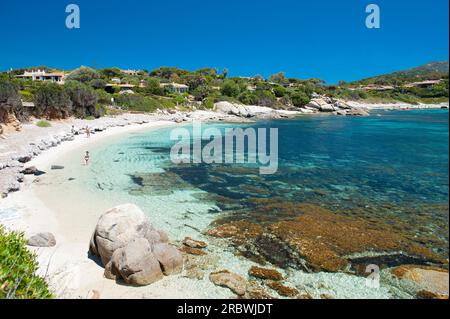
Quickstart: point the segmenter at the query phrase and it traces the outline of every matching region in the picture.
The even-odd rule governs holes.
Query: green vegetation
[[[26,246],[26,241],[22,233],[13,232],[7,233],[1,224],[0,227],[0,299],[47,299],[53,297],[44,279],[36,275],[38,264],[36,260],[36,255],[30,252]]]
[[[68,72],[64,85],[23,79],[15,76],[23,73],[25,69],[13,70],[7,73],[0,73],[0,122],[5,122],[12,114],[21,121],[25,121],[31,116],[49,119],[58,119],[73,116],[83,118],[95,118],[108,114],[118,114],[123,111],[142,112],[152,112],[158,109],[178,108],[183,109],[201,108],[206,109],[213,109],[215,102],[224,101],[286,109],[292,109],[303,107],[309,103],[314,93],[340,99],[367,102],[404,102],[413,104],[422,103],[436,103],[448,101],[448,62],[436,62],[408,70],[348,83],[342,80],[336,85],[326,85],[322,80],[314,78],[305,80],[286,77],[285,72],[279,72],[265,79],[258,75],[254,77],[230,77],[228,70],[224,68],[220,74],[216,68],[204,68],[194,71],[184,70],[172,67],[162,67],[152,71],[124,72],[117,68],[107,68],[98,70],[84,67]],[[188,86],[187,92],[180,94],[171,83]],[[435,80],[432,85],[420,86],[410,84],[426,80]],[[23,107],[22,102],[34,102],[34,108]],[[60,71],[41,66],[36,68],[50,72]]]
[[[397,85],[428,80],[436,80],[444,78],[448,79],[449,69],[449,63],[446,61],[442,61],[438,62],[434,62],[430,63],[414,68],[406,70],[395,72],[388,74],[377,76],[357,81],[350,83],[353,85],[367,85],[371,84],[384,85]]]
[[[4,76],[0,76],[0,123],[7,122],[9,116],[12,115],[19,119],[24,119],[23,109],[18,85],[13,81]]]
[[[45,120],[41,120],[37,122],[36,125],[37,126],[42,128],[46,128],[51,127],[51,123]]]

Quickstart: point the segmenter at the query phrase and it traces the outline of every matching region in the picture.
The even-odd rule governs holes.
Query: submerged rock
[[[396,277],[403,281],[407,281],[412,283],[418,288],[417,297],[424,299],[449,299],[449,275],[448,270],[434,267],[410,265],[405,265],[394,268],[390,271]]]
[[[247,287],[247,282],[244,278],[237,274],[230,272],[227,270],[221,270],[223,271],[215,272],[211,273],[209,277],[210,281],[214,283],[215,285],[225,287],[230,289],[236,294],[241,296],[245,294]]]
[[[44,232],[46,233],[39,233],[29,238],[27,243],[29,246],[38,247],[54,247],[56,244],[56,240],[53,234],[48,232]]]
[[[356,266],[352,269],[358,272],[359,266],[365,257],[356,258],[353,256],[364,256],[368,253],[386,257],[381,258],[387,262],[387,266],[400,260],[411,260],[439,264],[446,263],[430,249],[399,231],[394,226],[380,223],[375,224],[369,219],[355,217],[333,212],[320,206],[312,204],[290,203],[283,202],[274,199],[251,199],[257,205],[240,218],[251,218],[259,223],[252,223],[245,220],[229,221],[234,215],[216,222],[217,226],[209,230],[207,234],[211,236],[228,239],[236,248],[240,254],[260,264],[268,262],[281,268],[286,268],[290,267],[310,272],[328,271],[333,272],[345,272],[350,270],[354,262]],[[404,252],[402,258],[396,257],[400,252]]]
[[[274,269],[270,269],[258,267],[256,266],[252,266],[249,271],[249,275],[258,278],[263,279],[267,279],[276,281],[283,280],[283,277],[281,273]]]
[[[283,284],[274,281],[267,284],[268,286],[269,287],[277,292],[280,296],[287,297],[294,297],[298,295],[299,293],[299,291],[297,289],[283,285]]]
[[[201,256],[203,255],[207,255],[207,254],[204,250],[197,248],[193,248],[188,246],[182,245],[184,246],[180,248],[181,251],[191,255]]]
[[[239,298],[243,299],[254,299],[252,300],[259,299],[275,299],[275,297],[268,292],[267,292],[265,288],[263,287],[256,281],[252,280],[248,282],[247,287],[246,293]]]
[[[197,248],[202,249],[207,247],[207,243],[206,243],[202,241],[195,240],[189,237],[187,237],[183,240],[183,244],[186,246],[193,248]]]

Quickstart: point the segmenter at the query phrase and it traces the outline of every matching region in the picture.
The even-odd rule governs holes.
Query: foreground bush
[[[44,279],[35,274],[38,267],[35,254],[31,253],[26,246],[26,241],[22,233],[13,232],[7,233],[2,225],[0,225],[0,299],[44,299],[53,298]]]

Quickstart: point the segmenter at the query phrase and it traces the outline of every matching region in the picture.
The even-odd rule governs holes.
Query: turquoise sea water
[[[112,206],[128,202],[135,203],[143,209],[155,225],[167,231],[172,240],[180,240],[187,236],[208,240],[203,234],[217,220],[243,220],[258,224],[265,225],[295,217],[296,210],[277,209],[277,205],[305,203],[321,206],[332,212],[380,224],[394,226],[396,231],[429,248],[444,259],[448,258],[448,199],[449,123],[447,110],[420,110],[416,111],[379,111],[367,117],[306,116],[291,120],[262,121],[255,123],[238,125],[244,128],[279,128],[279,169],[274,175],[260,175],[256,165],[231,164],[172,164],[169,151],[175,142],[168,139],[173,128],[168,128],[136,133],[91,147],[91,163],[87,168],[79,164],[83,154],[65,163],[66,169],[54,174],[63,174],[63,181],[58,185],[69,190],[81,189],[90,193],[91,199],[100,198]],[[241,261],[233,261],[235,266],[245,274],[249,267]],[[203,126],[223,129],[237,125],[220,123]],[[233,258],[233,248],[225,246],[222,254]]]
[[[191,164],[174,165],[170,160],[169,153],[174,142],[169,140],[171,129],[163,129],[146,133],[139,133],[92,151],[92,163],[90,171],[82,182],[94,191],[119,193],[123,195],[138,198],[138,202],[152,201],[151,197],[203,191],[211,195],[210,200],[220,198],[224,200],[213,202],[223,211],[232,211],[241,217],[258,218],[249,212],[251,205],[247,200],[251,198],[282,198],[287,201],[318,203],[334,210],[345,208],[365,208],[373,214],[381,214],[380,220],[393,214],[412,223],[415,219],[414,213],[425,205],[446,205],[448,201],[448,181],[449,127],[447,110],[420,110],[416,111],[382,111],[365,118],[340,117],[328,116],[304,117],[293,120],[264,121],[249,125],[253,127],[276,127],[279,131],[279,169],[275,175],[260,175],[255,165]],[[428,209],[430,225],[422,225],[429,231],[435,231],[443,238],[448,231],[448,215]],[[276,213],[260,216],[262,220],[279,218]],[[230,126],[223,124],[208,124],[222,129]]]

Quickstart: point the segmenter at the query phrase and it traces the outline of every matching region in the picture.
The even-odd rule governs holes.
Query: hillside
[[[409,69],[372,77],[356,81],[351,83],[353,85],[366,85],[370,84],[385,85],[397,85],[401,84],[429,80],[436,80],[446,78],[448,78],[449,70],[449,61],[439,61],[437,62],[433,62]]]

